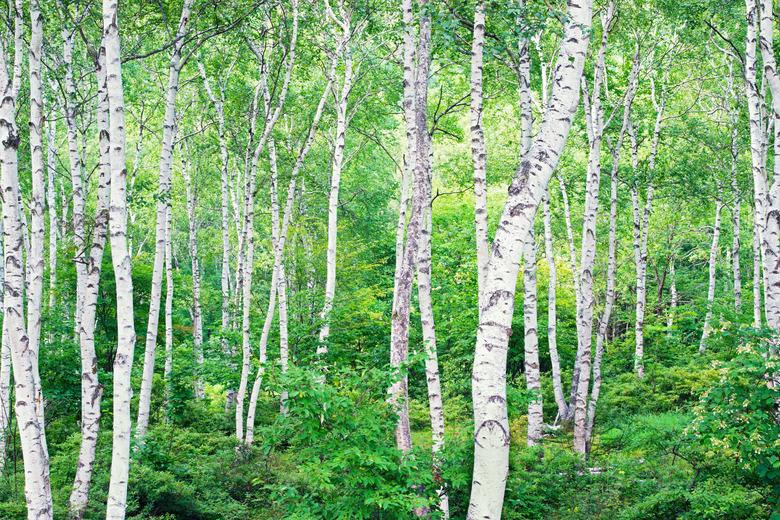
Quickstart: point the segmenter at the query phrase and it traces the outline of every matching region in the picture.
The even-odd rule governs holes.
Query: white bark
[[[227,331],[230,323],[230,252],[229,219],[228,174],[229,165],[228,144],[225,129],[225,116],[224,111],[226,78],[219,80],[219,97],[216,96],[210,84],[203,65],[199,62],[198,66],[207,93],[211,102],[214,106],[217,115],[218,131],[221,165],[221,222],[222,244],[221,289],[222,294],[221,315],[221,323],[223,333]],[[223,349],[227,348],[223,343]]]
[[[185,154],[183,154],[182,174],[185,182],[185,188],[187,203],[188,231],[188,242],[191,264],[193,291],[192,313],[193,325],[193,350],[196,366],[196,371],[200,369],[204,363],[203,348],[203,331],[202,312],[200,300],[200,273],[197,243],[196,197],[191,177],[189,173],[189,162]],[[195,379],[195,386],[194,391],[196,398],[201,399],[205,397],[202,376],[198,372]]]
[[[756,57],[756,42],[758,27],[758,13],[755,0],[746,0],[747,27],[744,72],[744,79],[750,123],[751,155],[752,173],[754,192],[753,233],[753,305],[754,327],[760,328],[762,323],[761,311],[762,303],[762,287],[764,279],[762,275],[762,268],[764,212],[764,203],[766,187],[766,151],[767,135],[764,129],[763,105],[761,93],[757,84]]]
[[[334,142],[328,205],[328,217],[325,297],[322,311],[320,317],[322,324],[320,330],[317,352],[318,356],[324,356],[328,351],[328,340],[330,332],[330,316],[335,295],[336,281],[336,264],[339,194],[341,175],[344,164],[344,153],[347,127],[348,123],[348,98],[353,84],[353,61],[350,47],[347,43],[351,35],[351,13],[345,10],[343,0],[339,5],[339,13],[340,19],[334,14],[327,3],[329,15],[343,30],[339,47],[343,47],[344,57],[344,70],[341,90],[336,101],[336,133]],[[280,326],[281,322],[281,293],[280,295]],[[284,280],[283,276],[280,281]]]
[[[710,322],[712,320],[716,278],[716,265],[718,250],[718,246],[721,224],[721,215],[723,205],[721,191],[719,187],[716,200],[715,217],[712,240],[708,264],[708,273],[709,271],[706,311],[699,348],[699,352],[702,353],[706,350],[707,340],[712,331]]]
[[[470,114],[471,148],[474,171],[475,224],[477,255],[478,289],[478,305],[480,312],[485,303],[484,299],[485,281],[489,256],[488,217],[487,198],[486,169],[487,158],[482,120],[483,104],[483,51],[485,35],[485,0],[478,0],[475,6],[474,23],[471,54],[471,91]]]
[[[57,251],[58,229],[57,206],[55,186],[54,178],[56,174],[56,150],[55,139],[56,129],[54,121],[48,119],[47,127],[47,202],[49,221],[48,239],[49,247],[48,255],[49,271],[49,294],[48,303],[49,311],[52,312],[56,301],[57,269]]]
[[[472,380],[472,394],[475,430],[474,440],[475,456],[468,519],[498,519],[501,513],[508,469],[509,431],[506,402],[506,357],[514,307],[514,292],[518,274],[521,248],[565,143],[578,102],[580,81],[586,55],[591,22],[592,2],[586,0],[580,3],[570,3],[564,38],[556,62],[551,99],[534,145],[519,166],[509,189],[505,207],[495,235],[486,280],[486,303],[483,308],[477,335]]]
[[[411,216],[407,228],[406,244],[394,300],[391,329],[390,362],[392,368],[397,371],[408,357],[410,311],[412,287],[420,241],[420,234],[423,222],[425,204],[428,199],[427,191],[430,156],[429,155],[430,144],[427,126],[427,97],[430,57],[431,19],[426,13],[420,17],[419,28],[419,37],[416,51],[417,61],[414,77],[413,116],[414,125],[412,138],[407,144],[407,156],[413,161],[412,204]],[[389,390],[390,400],[398,416],[395,434],[397,448],[404,453],[410,452],[412,445],[408,404],[408,376],[397,374],[397,381],[392,384]],[[411,2],[405,0],[403,3],[405,31],[413,31],[412,23]],[[424,0],[419,3],[425,10],[428,0]],[[407,126],[407,137],[411,131]]]
[[[110,113],[110,146],[111,180],[109,220],[112,259],[116,285],[118,342],[114,364],[113,407],[113,432],[112,457],[106,516],[108,520],[123,520],[125,515],[129,469],[129,453],[131,430],[130,401],[132,396],[131,375],[135,343],[132,273],[131,262],[127,246],[127,220],[124,103],[117,0],[103,0],[103,38],[106,56],[107,87]]]
[[[106,79],[105,50],[102,46],[96,59],[97,70],[98,96],[97,121],[100,157],[98,187],[98,204],[90,251],[86,266],[85,281],[86,285],[82,292],[83,301],[79,335],[81,354],[81,445],[74,483],[69,503],[69,513],[72,518],[82,518],[87,506],[91,480],[95,459],[100,417],[100,405],[103,392],[103,388],[98,379],[95,343],[95,332],[99,282],[109,220],[109,212],[111,177],[109,132],[109,109]]]
[[[169,64],[169,73],[166,95],[161,154],[160,156],[158,197],[156,211],[155,253],[152,277],[143,369],[139,400],[136,433],[137,439],[142,440],[148,428],[151,400],[162,288],[162,276],[166,252],[167,235],[166,224],[170,210],[171,175],[173,156],[173,142],[176,131],[176,100],[178,92],[179,77],[182,65],[181,59],[193,0],[185,0],[182,8],[175,40]]]
[[[731,184],[733,200],[732,209],[732,246],[731,250],[734,299],[735,310],[739,313],[742,307],[742,290],[740,260],[741,194],[738,182],[738,160],[739,150],[738,146],[739,112],[739,97],[734,85],[733,63],[729,59],[728,91],[730,100],[729,111],[729,122],[731,126]]]
[[[19,202],[19,186],[17,150],[20,140],[19,132],[16,124],[16,102],[21,82],[23,42],[22,2],[17,0],[13,7],[15,15],[13,44],[4,41],[0,52],[0,86],[2,93],[0,108],[0,168],[2,173],[4,264],[5,268],[4,289],[4,327],[8,331],[3,343],[9,345],[13,370],[16,402],[15,409],[19,429],[24,467],[26,505],[29,519],[51,519],[53,514],[49,472],[49,462],[44,431],[42,402],[38,401],[41,395],[37,379],[37,356],[34,352],[26,328],[24,317],[24,275],[22,223],[22,208]],[[11,59],[7,53],[12,46],[15,55]],[[41,23],[40,14],[34,16],[37,25]],[[12,62],[12,73],[8,68]]]
[[[173,332],[172,309],[174,290],[173,278],[172,237],[172,209],[169,204],[166,212],[165,221],[165,259],[166,281],[165,318],[165,353],[164,372],[165,392],[164,409],[166,422],[170,420],[171,410],[172,374],[173,352]]]
[[[585,453],[590,452],[596,409],[602,383],[601,366],[605,349],[606,334],[616,297],[617,247],[618,189],[618,178],[620,155],[625,134],[629,127],[631,110],[636,91],[640,64],[639,59],[639,46],[637,45],[633,60],[628,86],[624,99],[624,106],[622,123],[616,144],[612,151],[612,164],[610,178],[610,210],[608,256],[607,279],[604,310],[599,321],[596,342],[596,350],[593,362],[593,380],[591,394],[588,403],[586,428],[585,433]]]
[[[287,233],[293,210],[297,180],[306,158],[313,144],[329,93],[332,86],[336,67],[342,47],[339,46],[338,52],[333,55],[327,74],[327,82],[319,101],[309,129],[307,137],[298,153],[291,175],[283,216],[278,235],[278,240],[274,248],[274,266],[270,291],[279,293],[280,287],[280,277],[284,275],[283,266],[284,255]],[[271,295],[261,338],[259,351],[260,363],[252,388],[247,416],[246,437],[246,443],[250,445],[253,441],[253,434],[256,405],[262,383],[267,355],[267,348],[268,336],[273,315],[273,295]],[[283,352],[280,344],[281,367],[283,371],[287,370],[287,353]],[[286,391],[282,391],[281,411],[285,412]],[[244,285],[245,309],[250,294]],[[252,173],[254,177],[257,167],[257,160],[253,161]],[[281,295],[280,298],[280,327],[282,322],[281,311]],[[285,297],[285,317],[284,322],[286,327],[286,294]],[[245,278],[245,283],[252,278]],[[249,205],[245,211],[250,211]],[[251,276],[251,266],[248,274]],[[288,342],[285,336],[284,343]],[[270,100],[266,93],[266,99]],[[275,158],[271,161],[275,164]]]
[[[282,87],[274,109],[266,102],[263,134],[255,147],[251,162],[251,167],[246,172],[244,200],[244,218],[242,226],[243,250],[239,256],[242,260],[239,275],[241,279],[242,305],[242,365],[239,388],[236,397],[236,436],[239,441],[244,440],[244,403],[246,396],[251,360],[250,325],[251,286],[252,282],[254,250],[254,192],[259,158],[281,113],[287,93],[295,60],[295,49],[298,32],[298,0],[292,0],[293,14],[292,34],[285,64],[285,72]],[[270,88],[267,81],[268,72],[266,60],[261,57],[260,86],[256,93]],[[258,395],[265,363],[264,350],[261,345],[260,354],[260,365],[255,383]],[[247,435],[254,427],[254,411],[251,398],[247,416]],[[277,281],[272,280],[272,291]],[[322,107],[319,111],[321,116]]]
[[[670,262],[670,270],[669,275],[671,279],[670,286],[670,303],[667,316],[667,332],[671,333],[674,322],[678,300],[678,296],[676,283],[675,261],[673,257]]]
[[[590,385],[593,318],[595,299],[593,287],[593,272],[595,263],[596,243],[596,219],[599,203],[599,192],[601,172],[601,147],[604,125],[604,113],[601,98],[606,73],[605,66],[605,57],[608,37],[613,20],[615,5],[610,3],[605,13],[601,14],[602,34],[601,42],[595,66],[592,98],[585,108],[586,124],[589,120],[589,142],[588,167],[581,247],[580,284],[580,306],[578,320],[580,322],[577,360],[574,369],[574,379],[577,383],[573,401],[574,411],[574,451],[580,453],[586,452],[587,403]],[[584,93],[587,94],[587,82],[582,80]]]
[[[544,197],[544,219],[545,251],[548,267],[548,303],[547,307],[548,325],[547,329],[548,335],[548,348],[551,362],[552,382],[555,399],[558,410],[558,417],[563,418],[567,413],[568,408],[563,391],[560,369],[560,360],[557,347],[557,303],[556,299],[557,279],[557,271],[553,243],[553,236],[551,224],[549,193]]]
[[[74,324],[77,336],[80,329],[80,321],[86,275],[85,271],[86,261],[84,257],[86,240],[85,233],[85,197],[82,172],[82,160],[79,152],[78,131],[76,120],[76,86],[73,75],[73,45],[74,31],[63,28],[62,32],[63,42],[63,59],[65,70],[65,95],[63,107],[66,120],[68,151],[72,188],[70,198],[73,207],[72,220],[75,251],[74,261],[76,268],[76,298],[74,314]],[[67,199],[63,196],[63,204],[67,204]]]
[[[761,0],[759,44],[764,66],[764,74],[771,92],[771,118],[774,122],[774,173],[771,186],[767,186],[766,175],[756,178],[754,169],[754,181],[758,195],[757,200],[762,199],[761,222],[761,230],[765,292],[765,311],[768,326],[775,330],[780,330],[780,220],[778,216],[780,209],[780,150],[777,145],[780,141],[780,79],[774,54],[773,39],[774,21],[773,2],[769,0]]]

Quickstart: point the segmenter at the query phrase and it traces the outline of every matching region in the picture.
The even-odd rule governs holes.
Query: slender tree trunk
[[[225,116],[224,112],[225,92],[225,81],[219,81],[219,99],[215,94],[211,87],[203,65],[199,62],[198,67],[203,80],[205,89],[217,113],[218,130],[221,164],[221,224],[222,246],[221,289],[222,296],[221,311],[221,323],[223,333],[228,330],[230,322],[230,254],[229,217],[228,176],[229,163],[228,144],[225,129]],[[223,350],[228,348],[223,341]]]
[[[593,274],[596,250],[596,218],[598,211],[601,174],[601,147],[604,125],[604,116],[601,95],[605,74],[605,57],[608,37],[613,20],[615,5],[610,3],[606,12],[601,14],[602,37],[594,73],[592,100],[585,105],[586,123],[590,120],[588,167],[581,248],[580,283],[581,296],[579,320],[581,324],[579,330],[578,353],[574,373],[577,382],[575,395],[573,400],[574,410],[574,450],[579,453],[586,453],[587,403],[590,385],[593,318],[595,299],[593,287]],[[582,80],[584,94],[587,94],[587,82]]]
[[[63,105],[67,130],[67,137],[69,161],[72,187],[70,198],[73,208],[72,220],[75,252],[74,261],[76,268],[76,298],[74,314],[74,329],[77,337],[80,329],[81,310],[83,305],[83,292],[85,285],[85,271],[86,261],[84,257],[86,248],[85,225],[84,217],[85,205],[85,198],[82,173],[82,162],[78,146],[78,130],[76,120],[76,86],[73,76],[73,44],[74,30],[63,29],[63,59],[65,70],[65,96]],[[67,199],[63,196],[63,204],[67,204]]]
[[[580,79],[582,75],[591,24],[592,2],[569,3],[566,27],[555,70],[551,100],[533,147],[519,165],[509,190],[505,208],[495,235],[486,278],[485,304],[478,327],[472,378],[472,398],[474,413],[474,444],[475,454],[471,493],[467,519],[500,519],[508,470],[509,442],[509,429],[506,402],[506,358],[514,308],[515,285],[519,271],[519,261],[522,246],[567,138],[578,102]]]
[[[165,322],[165,356],[164,371],[165,393],[165,401],[164,408],[166,421],[170,421],[171,413],[172,377],[173,349],[173,332],[172,309],[174,290],[173,276],[172,239],[172,208],[169,206],[166,212],[165,223],[165,257],[166,279]]]
[[[751,145],[751,159],[754,194],[753,233],[753,305],[754,327],[760,328],[762,324],[761,310],[762,304],[762,297],[761,293],[763,280],[762,271],[762,235],[764,215],[764,203],[766,186],[765,155],[765,149],[767,137],[764,127],[761,94],[757,85],[756,56],[756,43],[759,18],[755,0],[746,0],[746,8],[747,24],[744,75],[745,90],[748,103],[749,122]]]
[[[414,144],[413,188],[411,217],[407,228],[406,245],[398,283],[392,317],[390,359],[391,366],[397,371],[406,360],[408,355],[410,309],[413,280],[419,246],[425,202],[427,198],[427,179],[429,168],[429,143],[427,125],[427,93],[430,64],[430,50],[431,22],[426,13],[420,17],[419,39],[416,52],[417,64],[414,74],[414,137],[410,144]],[[408,405],[408,376],[398,374],[399,380],[392,384],[389,391],[390,400],[399,415],[395,434],[397,448],[404,453],[410,452],[412,446]],[[404,22],[411,21],[411,13],[406,12],[406,8],[411,8],[410,1],[404,0]],[[421,0],[420,5],[425,7],[427,0]],[[413,156],[408,144],[407,155]],[[406,30],[410,31],[410,26],[406,25]]]
[[[242,299],[242,366],[240,383],[236,398],[236,436],[239,441],[244,440],[244,404],[249,378],[251,349],[250,340],[250,322],[251,286],[253,270],[254,242],[254,192],[259,158],[282,111],[289,86],[293,67],[295,62],[295,49],[298,32],[298,0],[292,0],[293,14],[293,28],[285,66],[285,72],[281,90],[274,109],[266,102],[264,128],[263,133],[255,147],[251,162],[251,167],[246,170],[243,232],[244,252],[239,255],[243,260],[240,272]],[[247,445],[252,442],[251,433],[254,427],[254,409],[257,397],[250,399],[246,425]],[[258,372],[253,389],[256,385],[258,396],[266,359],[265,348],[261,345]],[[265,92],[269,89],[267,63],[261,57],[260,86],[257,92],[261,91]],[[276,280],[272,280],[271,292],[275,292]],[[254,50],[258,56],[262,57],[263,53]],[[318,108],[321,115],[322,108]],[[266,99],[270,100],[270,95]]]
[[[646,305],[646,292],[647,250],[649,219],[653,194],[653,185],[648,185],[644,212],[640,213],[639,197],[636,187],[632,187],[631,193],[632,201],[633,227],[633,244],[634,250],[636,294],[635,317],[635,369],[638,377],[644,377],[644,320]]]
[[[629,127],[631,110],[636,91],[640,65],[638,44],[634,56],[628,85],[624,100],[623,120],[616,144],[612,151],[612,164],[610,178],[610,210],[608,256],[606,293],[604,310],[599,321],[596,342],[596,350],[593,362],[593,381],[587,411],[587,419],[585,433],[585,454],[590,453],[597,404],[602,383],[601,366],[605,349],[606,336],[607,330],[616,298],[617,244],[618,190],[618,179],[620,155],[625,135]]]
[[[675,261],[673,257],[670,262],[670,271],[669,275],[671,279],[670,288],[670,303],[667,316],[667,332],[671,334],[676,313],[676,309],[678,304],[678,296],[676,284]]]
[[[348,124],[348,98],[353,84],[353,62],[351,52],[347,45],[351,32],[351,13],[344,12],[343,1],[340,6],[341,21],[330,11],[330,17],[336,21],[342,28],[342,38],[339,46],[344,47],[344,72],[341,92],[336,103],[336,134],[334,143],[328,204],[328,215],[325,299],[320,317],[322,322],[320,330],[317,352],[318,356],[324,356],[328,351],[328,340],[330,332],[330,316],[333,306],[336,284],[336,264],[339,194],[341,175],[344,164],[344,155],[346,132]]]
[[[202,313],[200,299],[200,279],[199,258],[197,244],[196,196],[189,170],[189,162],[183,153],[183,165],[182,172],[185,183],[185,188],[187,203],[188,229],[188,242],[191,261],[193,300],[192,314],[193,322],[193,352],[196,365],[196,374],[194,393],[197,400],[205,397],[203,381],[199,371],[204,363],[203,348],[203,330]]]
[[[732,104],[729,108],[729,119],[731,126],[731,180],[732,194],[734,198],[732,208],[732,247],[731,251],[735,310],[740,314],[742,307],[742,288],[740,263],[741,195],[738,182],[738,161],[739,149],[738,145],[739,109],[739,98],[734,85],[733,63],[729,59],[729,67],[728,88]]]
[[[109,108],[106,78],[105,50],[102,46],[96,59],[97,70],[98,96],[97,123],[98,128],[100,157],[98,188],[98,204],[92,238],[91,248],[86,268],[86,284],[83,294],[83,303],[81,327],[79,332],[82,364],[81,373],[81,445],[74,483],[69,503],[69,513],[72,518],[82,518],[86,510],[95,458],[101,412],[100,405],[104,387],[99,383],[97,369],[97,357],[95,347],[95,330],[99,283],[108,225],[111,182],[110,147],[109,138]]]
[[[108,520],[123,520],[125,516],[129,467],[129,453],[131,430],[130,402],[132,394],[131,377],[135,343],[132,273],[131,262],[127,246],[127,220],[124,103],[117,0],[103,0],[103,38],[106,56],[107,87],[110,113],[110,151],[111,171],[110,224],[111,252],[116,284],[118,341],[113,370],[114,377],[113,394],[113,432],[112,457],[106,516]]]
[[[777,145],[780,141],[780,76],[778,76],[773,44],[774,16],[774,3],[768,0],[761,0],[759,46],[762,55],[764,67],[764,74],[771,92],[772,108],[772,118],[774,122],[774,151],[775,155],[774,170],[771,187],[767,186],[766,175],[756,179],[754,170],[754,183],[758,185],[756,189],[759,194],[758,200],[762,199],[761,228],[765,291],[765,311],[768,326],[774,330],[780,330],[780,222],[776,216],[780,208],[780,149]]]
[[[49,221],[48,239],[49,247],[48,255],[49,267],[49,295],[48,304],[49,312],[52,313],[56,302],[57,268],[57,243],[58,227],[56,194],[54,178],[56,174],[56,148],[55,139],[56,129],[54,121],[48,119],[47,124],[47,202]]]
[[[557,274],[553,244],[553,235],[551,225],[549,193],[545,195],[544,202],[545,255],[548,265],[548,304],[547,308],[548,320],[548,346],[551,363],[552,381],[555,399],[558,410],[558,418],[566,417],[568,407],[564,395],[561,379],[560,360],[557,348],[557,304],[556,300]]]
[[[715,221],[713,229],[712,243],[709,256],[708,267],[709,276],[707,298],[706,311],[699,348],[699,352],[702,353],[706,350],[707,340],[712,331],[711,324],[715,292],[716,274],[716,265],[721,224],[722,202],[722,197],[720,187],[716,200],[715,217]]]
[[[19,131],[16,125],[16,102],[21,84],[23,43],[22,1],[16,0],[14,7],[14,57],[9,56],[10,42],[3,42],[0,69],[0,87],[3,91],[0,106],[0,167],[2,173],[4,252],[3,262],[5,267],[4,290],[4,327],[8,332],[2,344],[9,345],[13,370],[15,389],[15,410],[19,428],[24,468],[25,497],[29,519],[51,519],[53,514],[50,484],[48,452],[44,432],[43,412],[39,388],[36,346],[31,344],[24,318],[24,263],[22,253],[23,245],[21,209],[19,202],[18,149],[20,140]],[[34,22],[32,48],[38,47],[38,51],[31,51],[40,57],[41,20],[36,1],[34,5],[32,9]],[[13,63],[12,72],[7,68]]]
[[[477,252],[478,292],[478,306],[480,314],[484,304],[485,280],[489,255],[488,216],[487,199],[486,167],[487,157],[482,119],[483,105],[483,52],[485,33],[485,0],[478,0],[475,7],[474,22],[471,56],[471,103],[470,114],[471,148],[474,171],[475,225]]]
[[[176,131],[176,100],[178,92],[179,77],[182,65],[181,58],[193,0],[185,0],[180,17],[176,38],[170,60],[163,126],[162,148],[160,157],[158,199],[156,210],[155,253],[151,287],[143,370],[139,399],[136,438],[142,440],[148,428],[153,380],[162,284],[162,274],[165,261],[167,237],[166,224],[171,205],[171,175],[173,156],[173,142]]]

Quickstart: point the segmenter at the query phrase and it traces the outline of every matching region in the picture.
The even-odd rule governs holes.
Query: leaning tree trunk
[[[97,70],[98,94],[97,124],[99,135],[100,163],[100,171],[98,183],[98,203],[90,253],[86,267],[86,285],[83,292],[83,307],[79,334],[81,353],[81,445],[72,492],[69,503],[69,513],[72,518],[83,518],[87,506],[91,481],[95,460],[101,411],[100,406],[103,388],[98,379],[95,340],[96,315],[99,290],[99,284],[109,219],[109,205],[111,181],[110,147],[109,138],[109,106],[106,79],[105,49],[101,47],[96,60]]]
[[[228,176],[229,161],[228,148],[228,143],[225,130],[225,116],[224,112],[225,94],[225,81],[219,81],[219,99],[215,94],[211,87],[203,65],[199,63],[198,67],[203,80],[205,89],[211,102],[214,106],[217,114],[218,130],[221,164],[221,228],[222,250],[221,285],[222,300],[221,305],[221,324],[223,334],[228,330],[230,322],[230,252],[229,219]],[[227,348],[223,341],[223,349]]]
[[[4,327],[8,331],[3,343],[9,345],[13,370],[16,402],[15,409],[19,430],[24,467],[24,477],[25,497],[29,519],[51,519],[53,514],[49,470],[49,461],[44,430],[42,403],[37,401],[41,394],[36,376],[38,371],[37,356],[33,351],[37,347],[30,344],[24,317],[24,272],[22,222],[21,214],[23,210],[19,202],[18,155],[20,137],[16,122],[16,102],[21,82],[23,40],[22,1],[16,0],[15,5],[13,59],[6,52],[12,45],[6,41],[2,46],[2,60],[0,64],[0,87],[3,91],[0,106],[0,166],[2,175],[4,246],[3,264],[5,268],[4,289]],[[38,40],[42,32],[40,15],[35,1],[33,9],[34,40]],[[13,65],[12,73],[8,68],[11,61]]]
[[[131,431],[130,403],[132,394],[131,377],[135,343],[132,273],[131,262],[127,246],[127,221],[125,143],[124,100],[121,70],[121,54],[118,21],[118,8],[116,0],[103,0],[103,38],[106,56],[107,87],[110,113],[110,151],[111,173],[110,208],[109,212],[111,252],[116,284],[118,341],[113,370],[114,379],[113,392],[113,430],[112,457],[106,516],[108,520],[123,520],[125,516],[129,470],[129,454]]]
[[[287,234],[293,210],[296,190],[296,183],[307,156],[312,147],[328,96],[329,96],[340,52],[333,54],[327,76],[328,80],[316,108],[307,137],[298,153],[291,175],[284,212],[278,235],[278,240],[274,248],[274,265],[269,300],[269,304],[260,344],[260,364],[253,384],[247,413],[246,440],[247,446],[253,442],[253,432],[256,406],[262,383],[267,355],[267,343],[274,309],[273,305],[274,293],[279,293],[279,278],[282,273],[284,256]],[[252,177],[255,177],[259,156],[256,151],[252,166]],[[282,367],[286,372],[284,365],[287,361],[287,353],[280,351]],[[281,410],[285,411],[284,400],[287,392],[283,391]],[[250,293],[244,286],[244,299],[248,298]],[[266,86],[266,99],[271,100]],[[275,157],[272,161],[275,169]],[[248,205],[245,211],[251,211]],[[339,45],[339,51],[343,48]]]
[[[712,241],[708,264],[708,273],[709,271],[706,311],[699,348],[700,353],[706,352],[707,340],[712,331],[711,324],[715,292],[716,276],[716,265],[721,224],[722,202],[721,191],[719,187],[716,200],[715,219],[713,230]]]
[[[177,32],[169,64],[169,74],[166,95],[162,142],[159,170],[159,184],[156,208],[155,252],[152,276],[143,370],[139,398],[136,436],[139,441],[143,439],[148,428],[153,381],[161,295],[162,291],[162,278],[166,254],[166,226],[167,216],[171,209],[171,178],[174,138],[176,131],[176,102],[179,85],[179,77],[182,65],[182,51],[189,21],[191,8],[194,0],[185,0],[181,13]]]
[[[474,466],[467,519],[497,519],[501,516],[505,486],[508,472],[509,430],[506,401],[506,358],[514,308],[515,286],[518,274],[521,249],[564,145],[578,104],[580,79],[582,75],[591,23],[592,1],[587,0],[567,6],[569,15],[555,70],[551,100],[533,147],[519,165],[509,189],[504,211],[495,235],[486,278],[485,304],[478,327],[472,378],[472,397],[474,413]]]
[[[58,225],[56,195],[54,178],[56,174],[56,150],[55,139],[56,129],[54,121],[47,119],[47,204],[49,219],[48,241],[49,247],[48,255],[49,271],[49,287],[48,304],[49,312],[52,313],[56,302],[57,268],[57,253]]]

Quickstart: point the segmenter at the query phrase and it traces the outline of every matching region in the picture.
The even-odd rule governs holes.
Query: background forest
[[[4,236],[2,365],[0,379],[0,518],[263,519],[356,518],[655,519],[780,519],[780,385],[776,343],[780,317],[779,175],[780,89],[772,37],[779,30],[773,0],[595,0],[578,4],[532,0],[386,0],[130,1],[11,0],[3,11],[0,122]]]

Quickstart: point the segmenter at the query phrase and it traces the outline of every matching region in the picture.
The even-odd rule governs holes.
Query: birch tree
[[[37,363],[37,345],[31,345],[24,317],[24,275],[22,217],[23,209],[19,203],[18,150],[20,138],[16,120],[16,104],[21,84],[23,51],[23,4],[17,0],[14,5],[13,41],[4,41],[0,53],[0,86],[3,92],[0,104],[0,168],[2,179],[3,213],[4,313],[4,345],[8,344],[14,375],[15,411],[18,422],[24,468],[24,490],[29,519],[49,519],[53,517],[49,470],[49,460],[44,431],[43,412]],[[42,22],[36,1],[31,10],[34,34],[31,43],[31,51],[39,60],[42,31]],[[40,82],[40,67],[38,63],[37,74]],[[43,175],[41,166],[37,175]],[[30,68],[36,71],[36,64]],[[40,120],[37,128],[40,133]]]
[[[266,102],[263,132],[255,146],[250,166],[246,173],[244,198],[243,249],[239,255],[243,257],[241,274],[242,306],[242,366],[240,383],[236,398],[236,434],[239,441],[253,442],[251,438],[245,439],[244,422],[244,403],[246,396],[251,360],[250,325],[251,288],[253,269],[254,241],[254,195],[257,167],[261,154],[282,111],[289,86],[295,59],[295,49],[298,33],[298,1],[293,0],[292,27],[291,37],[286,58],[284,62],[284,79],[274,109]],[[260,83],[257,93],[269,88],[267,82],[267,61],[261,58]],[[261,344],[259,357],[260,365],[255,383],[259,396],[259,387],[265,362],[264,351]],[[254,411],[248,410],[247,415],[246,433],[248,438],[254,427]],[[272,292],[275,288],[277,280],[272,280]]]
[[[604,128],[604,111],[601,98],[605,75],[605,58],[609,33],[614,20],[615,3],[610,3],[605,12],[601,13],[602,37],[595,64],[592,97],[588,95],[587,82],[582,81],[586,123],[589,144],[588,167],[581,248],[580,269],[580,305],[578,319],[580,323],[577,360],[576,358],[573,379],[577,381],[575,394],[572,403],[574,407],[574,452],[584,453],[587,421],[587,403],[591,371],[591,355],[593,320],[595,301],[593,286],[593,273],[596,249],[596,217],[598,209],[601,166],[601,146]]]
[[[391,329],[390,364],[396,372],[408,357],[411,294],[414,274],[419,247],[425,202],[427,198],[427,178],[429,166],[429,146],[427,119],[427,93],[430,64],[430,51],[431,23],[429,16],[424,12],[420,17],[418,42],[415,53],[417,60],[414,75],[413,115],[414,127],[412,133],[407,127],[407,137],[414,133],[412,138],[407,144],[407,156],[413,161],[412,176],[412,201],[411,216],[406,229],[406,243],[394,300]],[[397,373],[398,380],[392,384],[389,390],[390,400],[398,415],[395,436],[397,448],[404,453],[410,452],[412,445],[408,406],[408,376]],[[405,0],[402,5],[405,31],[413,31],[412,23],[411,0]],[[404,62],[404,82],[407,77],[406,68],[412,65]],[[425,12],[428,0],[421,0],[420,4]]]
[[[610,206],[607,277],[604,309],[598,323],[598,327],[596,339],[596,350],[593,362],[593,380],[590,397],[588,403],[585,436],[585,453],[590,451],[596,409],[602,383],[601,366],[605,350],[606,334],[616,297],[617,249],[618,189],[618,176],[621,151],[625,135],[630,125],[631,111],[636,92],[640,65],[639,45],[637,44],[632,63],[632,67],[629,77],[629,83],[623,100],[623,117],[617,140],[612,152],[612,162],[610,178]]]
[[[475,455],[468,519],[498,519],[501,513],[508,469],[509,431],[506,403],[506,356],[514,306],[514,289],[519,270],[520,251],[570,130],[572,118],[578,104],[580,83],[586,54],[591,23],[592,2],[587,1],[577,4],[569,4],[565,32],[554,69],[550,102],[533,146],[521,162],[512,181],[501,219],[494,238],[486,279],[485,305],[482,309],[476,343],[472,387],[475,429],[474,443]]]
[[[715,203],[715,216],[713,228],[712,242],[708,262],[708,286],[706,307],[706,311],[699,348],[699,352],[703,353],[706,349],[707,340],[712,331],[711,324],[713,309],[715,292],[716,272],[716,266],[721,228],[721,217],[723,204],[722,199],[722,192],[719,185]]]
[[[135,343],[132,273],[131,262],[127,245],[127,218],[125,148],[124,99],[117,0],[103,0],[103,39],[106,57],[106,84],[108,93],[111,179],[109,221],[111,252],[116,284],[118,341],[114,364],[112,457],[106,517],[111,520],[123,520],[125,516],[129,470],[129,454],[131,430],[130,403],[132,394],[131,377]]]
[[[191,262],[193,299],[192,304],[193,336],[193,352],[197,368],[201,368],[204,362],[203,349],[203,322],[200,295],[200,269],[197,240],[196,195],[189,169],[189,153],[185,147],[182,151],[182,175],[185,182],[185,188],[188,224],[188,245]],[[199,399],[205,398],[203,378],[198,374],[195,381],[195,396]]]
[[[89,255],[86,266],[85,279],[86,286],[82,290],[83,301],[79,335],[82,365],[81,370],[81,444],[74,483],[69,503],[69,513],[72,518],[82,518],[87,506],[92,474],[95,460],[101,411],[100,406],[103,388],[98,379],[97,367],[98,363],[95,347],[95,331],[100,277],[108,225],[111,182],[109,111],[105,56],[105,49],[102,45],[97,54],[93,54],[96,64],[98,91],[97,126],[99,137],[99,149],[100,155],[97,208]]]
[[[159,170],[159,185],[156,212],[155,253],[151,287],[143,371],[139,399],[136,436],[140,441],[145,435],[148,427],[154,371],[154,366],[162,285],[162,275],[166,254],[166,245],[169,240],[166,230],[166,225],[170,211],[170,195],[174,137],[176,130],[176,102],[179,86],[179,77],[183,64],[182,53],[190,19],[190,12],[194,0],[185,0],[182,9],[169,63],[168,85],[166,91],[165,112]]]
[[[336,15],[326,0],[327,16],[343,31],[338,46],[343,48],[344,62],[344,69],[340,93],[333,93],[336,100],[336,133],[333,148],[333,155],[331,166],[330,188],[328,202],[328,225],[327,232],[328,240],[327,249],[325,295],[323,307],[320,317],[322,324],[320,329],[317,353],[320,357],[327,354],[330,329],[330,316],[335,295],[336,281],[336,263],[339,195],[341,175],[344,164],[344,154],[348,121],[348,100],[353,81],[353,62],[351,46],[348,42],[352,36],[352,14],[345,6],[343,0],[339,0],[338,7],[338,15]]]

